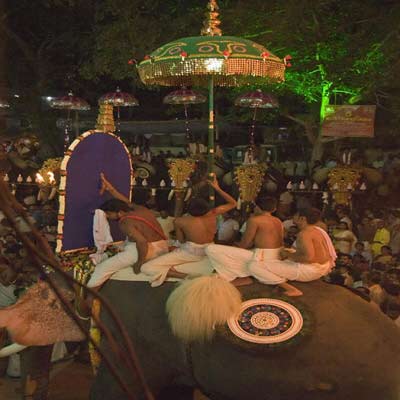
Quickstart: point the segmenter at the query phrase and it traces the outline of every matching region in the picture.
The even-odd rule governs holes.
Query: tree
[[[83,56],[79,43],[81,39],[87,32],[87,26],[84,21],[90,22],[91,8],[91,2],[81,0],[39,0],[34,2],[27,0],[22,0],[10,3],[1,16],[1,23],[0,27],[2,34],[8,41],[6,57],[7,63],[6,85],[16,93],[20,94],[19,102],[13,105],[17,112],[29,121],[29,125],[33,131],[38,132],[51,144],[57,147],[57,142],[62,142],[54,135],[56,115],[43,111],[43,97],[53,93],[60,94],[71,88],[75,89],[79,87],[78,78],[78,66]]]
[[[264,86],[280,94],[281,114],[303,127],[305,136],[313,148],[313,159],[320,158],[324,141],[319,130],[328,103],[341,104],[359,102],[375,104],[394,118],[400,107],[398,73],[400,69],[399,57],[400,45],[399,36],[400,2],[392,0],[267,0],[219,0],[223,34],[245,37],[264,45],[280,57],[291,54],[293,67],[288,68],[284,85]],[[3,18],[3,29],[14,49],[10,51],[10,86],[33,88],[36,97],[49,89],[72,87],[91,92],[94,101],[108,87],[122,81],[133,89],[142,87],[134,66],[127,63],[131,59],[142,60],[144,56],[170,40],[199,34],[204,17],[206,0],[132,0],[128,2],[124,0],[22,0],[12,3]],[[235,90],[220,92],[229,97]]]
[[[399,67],[398,55],[400,50],[398,21],[400,16],[400,4],[393,1],[380,2],[372,0],[363,1],[303,0],[288,0],[284,2],[277,1],[269,8],[262,2],[253,2],[252,10],[245,6],[240,19],[235,19],[234,15],[238,10],[230,10],[228,17],[240,36],[248,37],[261,43],[267,43],[267,47],[281,55],[290,54],[293,58],[293,67],[287,70],[285,83],[278,88],[279,92],[291,100],[295,94],[308,108],[306,118],[293,115],[289,109],[282,112],[288,118],[302,125],[308,140],[313,147],[313,159],[319,159],[322,154],[324,140],[321,136],[320,127],[325,115],[325,108],[331,101],[339,104],[360,102],[375,103],[375,98],[395,75]],[[238,2],[237,7],[244,5]],[[256,8],[258,13],[253,13]]]

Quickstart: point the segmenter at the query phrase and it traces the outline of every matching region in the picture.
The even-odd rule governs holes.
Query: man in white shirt
[[[234,242],[237,238],[239,230],[239,225],[238,221],[234,219],[232,214],[233,213],[229,212],[222,215],[222,217],[218,223],[217,233],[217,237],[218,243],[223,244],[230,244]]]

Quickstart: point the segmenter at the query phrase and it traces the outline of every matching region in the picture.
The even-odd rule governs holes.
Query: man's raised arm
[[[129,198],[124,195],[117,190],[106,178],[103,172],[100,175],[102,185],[100,191],[100,195],[101,195],[106,191],[108,191],[113,197],[126,203],[131,207],[134,208],[134,203],[130,202]]]
[[[211,174],[213,175],[213,180],[208,182],[209,185],[214,188],[214,189],[227,203],[223,205],[216,207],[210,211],[217,215],[226,213],[235,207],[236,207],[237,203],[235,199],[230,195],[221,189],[218,182],[215,174]]]

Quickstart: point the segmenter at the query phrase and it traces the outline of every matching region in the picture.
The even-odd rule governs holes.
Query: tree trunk
[[[318,160],[322,160],[322,159],[324,152],[324,144],[322,141],[322,137],[320,136],[319,135],[314,143],[312,150],[311,159],[311,163],[313,164]]]

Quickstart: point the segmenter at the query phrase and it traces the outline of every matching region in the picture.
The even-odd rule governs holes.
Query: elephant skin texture
[[[214,338],[210,343],[185,345],[171,334],[165,311],[165,302],[176,284],[166,283],[158,288],[152,288],[147,283],[137,282],[109,281],[101,292],[113,305],[127,327],[150,387],[156,396],[163,387],[179,383],[200,388],[210,399],[227,400],[255,399],[262,400],[346,400],[353,399],[374,400],[379,399],[400,400],[400,331],[391,320],[372,305],[345,288],[319,281],[294,284],[305,294],[301,297],[285,299],[302,311],[308,330],[291,343],[274,347],[256,344],[249,344],[233,337],[226,327],[218,328]],[[102,364],[91,391],[91,400],[126,400],[126,396],[118,387],[106,367]],[[254,284],[240,288],[244,300],[263,297],[284,299],[273,286]],[[135,388],[138,398],[143,398],[142,390],[133,377],[125,377],[125,382]],[[104,322],[110,326],[107,316],[102,315]],[[122,365],[116,360],[116,365]]]

